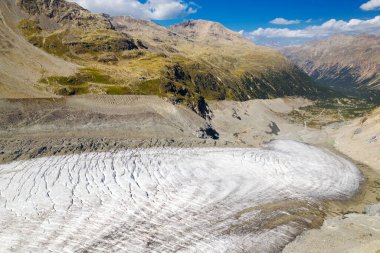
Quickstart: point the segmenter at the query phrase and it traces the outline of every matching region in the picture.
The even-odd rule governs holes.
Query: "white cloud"
[[[269,22],[272,24],[279,25],[287,25],[298,24],[302,21],[298,20],[289,20],[282,18],[277,18]]]
[[[253,37],[281,38],[300,38],[298,37],[304,38],[313,37],[313,34],[306,30],[293,30],[286,28],[281,29],[273,28],[260,28],[248,34]]]
[[[334,34],[341,33],[351,34],[368,33],[372,33],[372,34],[380,32],[380,15],[368,20],[354,19],[347,21],[332,19],[320,25],[316,26],[309,26],[304,29],[292,29],[284,28],[280,29],[274,28],[260,28],[256,30],[245,34],[254,41],[263,44],[269,43],[273,43],[274,39],[276,40],[276,43],[282,40],[287,41],[293,39],[298,42],[302,40],[306,41],[311,39],[328,37]]]
[[[372,10],[376,10],[380,9],[380,0],[371,0],[366,3],[363,4],[359,7],[363,10],[368,11]]]
[[[106,13],[112,15],[129,15],[138,18],[152,20],[165,20],[172,19],[187,15],[196,13],[199,7],[195,4],[191,2],[189,3],[182,0],[148,0],[143,3],[137,0],[72,0],[70,1],[75,2],[84,7],[94,12],[102,13]]]

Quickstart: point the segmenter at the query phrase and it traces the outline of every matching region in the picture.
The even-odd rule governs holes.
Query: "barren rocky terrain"
[[[336,132],[335,137],[335,146],[341,150],[354,159],[362,161],[370,166],[374,169],[380,172],[380,158],[378,155],[380,151],[380,110],[376,109],[368,115],[364,117],[355,120],[346,125]],[[362,152],[363,149],[366,152]]]
[[[184,106],[179,105],[175,106],[161,98],[150,96],[124,96],[86,95],[65,98],[45,99],[4,99],[0,101],[1,105],[0,109],[3,116],[1,120],[1,145],[3,150],[0,156],[3,162],[21,158],[32,158],[52,154],[64,154],[68,152],[101,151],[131,147],[168,146],[194,146],[198,145],[215,146],[236,146],[243,145],[254,146],[267,141],[274,137],[292,135],[293,126],[278,115],[289,111],[311,102],[304,99],[285,99],[248,101],[243,103],[231,102],[223,102],[211,103],[209,109],[213,120],[208,120],[203,118]],[[271,126],[280,128],[273,132]]]

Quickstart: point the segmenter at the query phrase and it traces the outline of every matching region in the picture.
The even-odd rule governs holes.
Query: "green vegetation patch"
[[[137,85],[135,92],[136,94],[143,95],[157,95],[162,96],[163,94],[162,90],[160,88],[163,81],[159,79],[154,79],[156,80],[151,80],[145,81]]]
[[[127,50],[138,49],[133,39],[132,39],[125,34],[114,30],[98,30],[94,31],[87,31],[82,33],[78,30],[74,35],[69,41],[65,41],[64,44],[70,47],[77,53],[80,54],[86,53],[109,52],[119,52]]]
[[[100,70],[92,68],[85,68],[81,70],[79,74],[81,76],[87,80],[87,82],[99,83],[104,84],[113,84],[117,83],[117,80],[115,80],[110,76],[101,72]]]
[[[80,70],[80,72],[72,76],[52,76],[45,78],[41,80],[42,83],[59,85],[66,86],[72,86],[81,85],[89,83],[108,84],[113,84],[117,82],[110,76],[105,74],[104,74],[99,70],[91,68],[85,68]]]
[[[42,35],[41,36],[42,30],[37,21],[26,19],[20,21],[18,27],[23,35],[26,37],[29,42],[35,46],[39,47],[43,47],[44,39]]]
[[[26,19],[24,19],[19,22],[18,27],[24,36],[28,37],[36,34],[40,34],[42,32],[42,28],[39,26],[39,22],[34,20]]]
[[[44,44],[43,42],[42,48],[46,51],[52,54],[54,54],[58,56],[62,56],[68,53],[70,53],[70,48],[62,42],[63,39],[65,35],[65,32],[60,32],[58,33],[54,33],[48,36],[44,39]]]
[[[295,110],[288,114],[288,118],[292,121],[301,124],[305,124],[309,127],[319,129],[329,124],[342,122],[365,116],[365,115],[373,110],[377,105],[366,100],[354,98],[335,98],[333,99],[328,99],[316,101],[314,105],[309,106],[298,109],[300,110]]]
[[[66,45],[63,44],[63,38],[67,35],[67,31],[58,32],[47,35],[39,25],[39,22],[34,20],[28,19],[24,19],[19,22],[18,26],[21,32],[28,41],[35,46],[41,48],[50,53],[58,56],[62,56],[70,52],[70,48]]]
[[[176,85],[176,89],[174,89],[174,94],[179,94],[185,97],[192,97],[196,94],[205,98],[209,100],[221,100],[226,99],[228,92],[230,96],[234,91],[230,90],[226,84],[216,77],[215,71],[209,69],[204,65],[200,63],[188,62],[186,60],[182,60],[177,63],[171,66],[167,66],[166,74],[166,78]]]
[[[56,89],[56,94],[63,96],[67,96],[78,95],[86,94],[90,93],[88,85],[79,85],[81,86],[71,87],[64,87]]]
[[[139,58],[147,54],[145,53],[147,52],[140,50],[133,50],[131,51],[125,51],[121,53],[121,58],[126,60],[135,59]]]
[[[115,86],[110,86],[105,88],[105,91],[107,95],[129,95],[134,94],[133,90],[129,87],[124,86],[120,86],[114,85]]]
[[[52,33],[46,30],[43,30],[39,24],[39,21],[30,19],[24,19],[19,22],[18,26],[21,32],[29,42],[36,46],[41,48],[50,53],[59,56],[67,56],[71,58],[79,57],[75,54],[95,54],[107,52],[122,52],[128,50],[138,49],[138,47],[133,39],[126,34],[118,31],[109,29],[93,30],[84,30],[72,28],[58,31]]]
[[[97,84],[104,85],[103,90],[105,90],[107,94],[131,94],[131,92],[126,90],[124,91],[116,85],[117,81],[110,76],[103,73],[100,70],[92,68],[84,68],[74,75],[70,76],[50,76],[39,81],[42,83],[48,84],[54,88],[56,94],[61,95],[70,95],[85,94],[90,93],[90,89],[93,84]],[[110,87],[107,85],[114,85]]]

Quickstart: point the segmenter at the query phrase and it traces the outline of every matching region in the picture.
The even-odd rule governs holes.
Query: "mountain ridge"
[[[131,17],[112,17],[102,14],[94,14],[74,3],[69,3],[63,0],[18,0],[15,9],[24,14],[19,14],[18,31],[33,45],[47,52],[83,67],[77,74],[69,76],[47,76],[40,80],[41,85],[57,95],[69,95],[93,93],[98,94],[123,95],[133,94],[142,95],[157,95],[165,97],[174,103],[184,103],[198,111],[204,100],[214,100],[227,99],[244,101],[255,98],[270,98],[286,96],[304,96],[313,97],[324,91],[314,84],[309,77],[277,51],[254,44],[239,34],[228,29],[218,23],[204,20],[191,20],[169,27],[163,27],[152,22],[135,19]],[[15,3],[14,0],[5,0],[9,3]]]
[[[326,40],[314,42],[302,46],[287,48],[283,50],[284,54],[308,74],[316,81],[323,85],[345,91],[356,90],[380,90],[380,36],[364,34],[354,36],[339,34],[332,37]]]

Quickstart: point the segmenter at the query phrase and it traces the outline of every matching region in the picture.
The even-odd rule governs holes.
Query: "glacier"
[[[350,198],[359,190],[362,179],[362,175],[355,165],[329,151],[295,141],[275,140],[259,148],[165,148],[133,149],[122,151],[55,156],[23,161],[16,161],[9,164],[0,165],[0,252],[243,252],[247,250],[254,252],[273,252],[299,232],[299,224],[292,222],[271,227],[260,225],[279,215],[287,215],[287,209],[264,211],[264,206],[273,203],[291,201],[313,204],[326,200]],[[298,207],[308,212],[308,204]],[[248,224],[250,229],[240,229]]]

